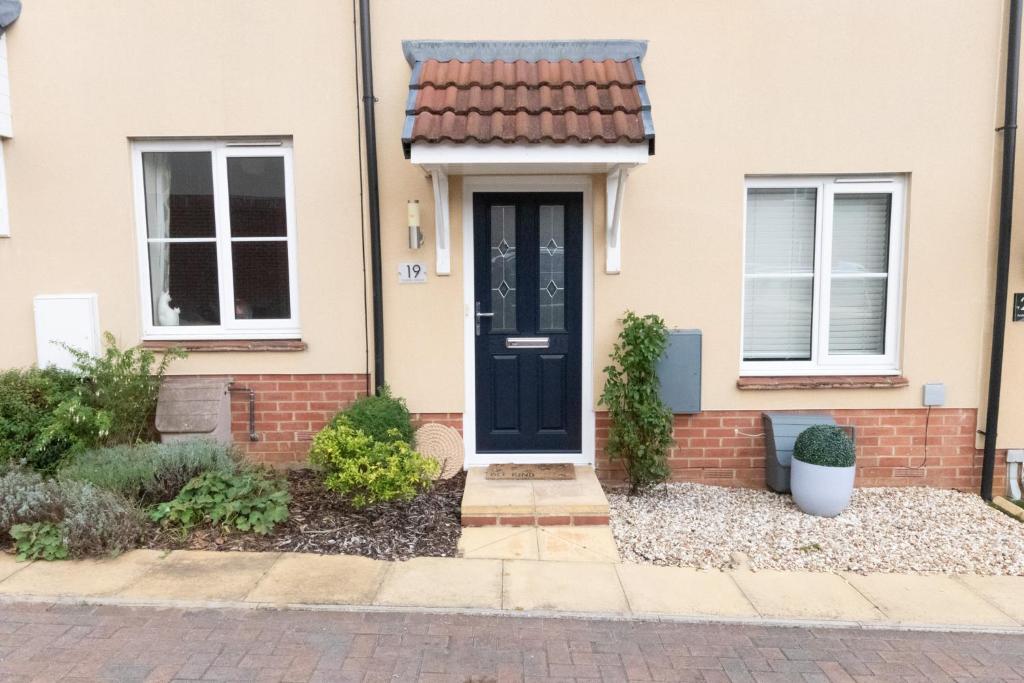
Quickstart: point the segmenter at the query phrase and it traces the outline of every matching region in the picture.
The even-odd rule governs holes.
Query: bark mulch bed
[[[290,496],[289,519],[264,536],[204,528],[196,529],[184,537],[180,531],[152,525],[146,547],[154,549],[172,549],[295,552],[359,555],[382,560],[404,560],[419,556],[454,556],[461,531],[460,507],[465,483],[465,473],[460,473],[448,480],[441,480],[429,491],[408,502],[382,504],[359,510],[352,507],[339,494],[326,490],[318,474],[310,470],[293,470],[287,474]]]

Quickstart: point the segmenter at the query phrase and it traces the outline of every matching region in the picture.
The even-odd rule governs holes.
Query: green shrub
[[[199,475],[213,471],[231,473],[237,468],[230,447],[208,440],[199,439],[172,443],[146,443],[133,446],[123,445],[92,450],[75,455],[59,474],[61,480],[73,480],[89,482],[101,488],[116,492],[145,506],[166,502],[175,498],[186,484]]]
[[[611,458],[623,460],[633,493],[665,481],[670,474],[667,459],[672,443],[672,414],[661,401],[656,366],[666,347],[667,331],[664,321],[656,315],[639,316],[627,310],[623,320],[623,328],[611,354],[612,364],[604,368],[606,382],[600,403],[608,408],[611,423],[606,448]]]
[[[408,500],[430,487],[440,468],[439,463],[416,452],[393,430],[385,436],[385,440],[379,440],[343,421],[322,429],[314,439],[310,454],[311,462],[324,470],[326,488],[349,496],[352,506],[359,507],[395,500]]]
[[[855,449],[852,440],[842,429],[834,425],[821,424],[809,427],[800,433],[794,445],[793,457],[805,463],[830,467],[852,467],[855,463]]]
[[[7,537],[15,526],[48,523],[59,529],[62,543],[71,558],[119,553],[135,546],[141,534],[143,518],[140,510],[124,498],[114,493],[100,489],[86,482],[46,480],[35,473],[13,470],[0,478],[0,538]]]
[[[40,522],[58,522],[64,517],[64,502],[58,482],[51,480],[45,480],[38,473],[20,469],[13,469],[0,477],[0,539],[5,539],[12,527],[18,524]]]
[[[80,380],[72,396],[62,401],[56,408],[48,431],[51,439],[69,441],[72,451],[119,444],[132,444],[155,437],[153,421],[159,389],[169,364],[185,354],[176,348],[165,352],[158,363],[154,353],[141,347],[120,349],[110,332],[104,334],[105,350],[98,358],[78,349],[66,347],[75,358],[74,365]]]
[[[223,472],[208,472],[195,478],[185,486],[174,500],[157,506],[151,513],[151,518],[166,525],[176,525],[186,531],[197,525],[204,524],[219,525],[226,529],[236,529],[244,532],[253,531],[259,534],[267,534],[278,523],[287,520],[290,497],[283,481],[262,471],[255,470],[236,474]]]
[[[51,472],[58,466],[64,454],[72,445],[70,441],[51,429],[54,411],[63,401],[73,398],[81,379],[74,373],[53,368],[31,368],[23,370],[10,370],[0,373],[0,469],[6,464],[24,465],[40,471]]]
[[[378,395],[365,397],[359,399],[336,417],[332,424],[336,425],[340,422],[346,422],[351,426],[378,441],[402,441],[412,444],[413,430],[410,414],[404,400],[393,396],[388,386],[382,386]]]
[[[59,527],[51,522],[37,522],[30,524],[18,524],[11,528],[10,537],[14,538],[18,561],[42,559],[47,561],[62,560],[68,558],[68,550],[63,541]]]

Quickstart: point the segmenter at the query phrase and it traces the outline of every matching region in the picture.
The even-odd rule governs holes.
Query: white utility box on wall
[[[51,365],[63,368],[73,367],[74,358],[62,344],[96,355],[100,353],[100,339],[97,296],[93,294],[69,294],[65,295],[41,295],[34,298],[35,329],[38,367]]]

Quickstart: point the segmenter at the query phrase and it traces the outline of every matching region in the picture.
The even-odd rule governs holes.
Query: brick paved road
[[[1024,636],[891,632],[721,625],[698,625],[584,620],[385,613],[170,609],[0,604],[0,681],[59,680],[167,681],[172,680],[364,681],[403,680],[448,681],[539,680],[811,681],[1005,680],[1024,681]]]

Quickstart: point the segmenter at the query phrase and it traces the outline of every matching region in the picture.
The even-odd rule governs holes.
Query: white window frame
[[[742,299],[740,333],[740,367],[742,376],[861,375],[900,375],[899,344],[902,314],[903,246],[904,240],[906,179],[902,174],[865,177],[823,177],[819,176],[749,177],[745,180],[743,202],[743,230]],[[746,288],[746,255],[747,197],[751,188],[804,188],[817,190],[815,229],[811,340],[811,360],[787,361],[757,361],[744,359]],[[849,355],[829,354],[830,288],[831,276],[833,203],[835,195],[864,193],[891,194],[885,333],[885,353],[880,355]]]
[[[289,141],[249,143],[228,140],[208,141],[135,141],[132,146],[134,198],[143,336],[145,340],[260,339],[295,339],[300,337],[296,231],[292,159],[292,149]],[[217,242],[218,287],[221,325],[161,326],[154,323],[150,289],[148,239],[142,157],[143,152],[210,152],[213,168],[214,214],[216,229],[214,238],[180,238],[184,241],[200,241]],[[231,238],[227,167],[227,159],[234,157],[281,157],[284,161],[286,216],[286,237]],[[235,319],[234,291],[231,244],[235,241],[286,241],[288,253],[290,318],[278,320]]]
[[[7,238],[11,237],[9,207],[9,201],[7,188],[5,150],[7,138],[0,137],[0,238]]]

